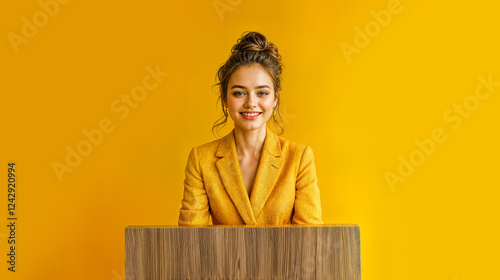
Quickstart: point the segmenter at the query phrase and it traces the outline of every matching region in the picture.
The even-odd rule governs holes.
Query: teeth
[[[255,116],[259,114],[261,113],[250,113],[252,114],[246,113],[242,113],[243,115],[248,116]]]

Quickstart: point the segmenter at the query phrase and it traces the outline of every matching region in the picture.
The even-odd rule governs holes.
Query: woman
[[[265,36],[257,32],[245,32],[232,49],[231,55],[217,73],[219,90],[225,120],[221,123],[216,123],[212,129],[226,122],[228,113],[234,123],[234,129],[223,138],[192,148],[189,155],[185,171],[184,193],[178,221],[178,225],[208,225],[211,217],[213,225],[241,225],[323,224],[319,187],[318,186],[313,152],[311,147],[295,143],[279,136],[269,129],[266,124],[270,117],[276,122],[275,116],[279,111],[282,67],[281,58],[275,45],[267,41]]]

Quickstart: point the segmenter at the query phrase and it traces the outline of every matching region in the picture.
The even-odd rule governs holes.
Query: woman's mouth
[[[257,113],[240,113],[245,119],[252,120],[256,119],[263,113],[261,112]]]

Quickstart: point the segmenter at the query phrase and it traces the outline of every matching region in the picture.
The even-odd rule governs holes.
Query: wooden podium
[[[209,226],[127,226],[125,232],[126,280],[201,279],[314,279],[358,280],[361,278],[360,269],[360,233],[358,225],[301,225],[267,226],[241,225],[229,226],[211,225]]]

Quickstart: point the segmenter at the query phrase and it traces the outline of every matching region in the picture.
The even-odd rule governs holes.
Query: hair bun
[[[279,72],[281,73],[282,62],[282,58],[278,51],[277,46],[271,42],[268,42],[267,38],[262,34],[258,32],[245,31],[242,35],[237,41],[237,42],[232,48],[231,52],[234,54],[242,53],[255,52],[263,53],[265,57],[268,57],[275,61],[279,68]]]
[[[270,46],[268,42],[266,37],[262,34],[257,32],[248,32],[248,31],[243,33],[241,37],[237,40],[237,44],[233,46],[233,52],[240,51],[240,52],[247,51],[260,51],[264,52],[269,50]]]

